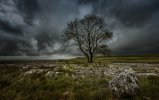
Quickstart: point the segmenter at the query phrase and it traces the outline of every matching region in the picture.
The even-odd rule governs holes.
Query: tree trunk
[[[93,63],[93,56],[87,56],[87,59],[88,63]]]
[[[91,55],[90,58],[90,63],[93,63],[93,55]]]
[[[87,56],[87,62],[90,63],[90,58],[91,57]]]

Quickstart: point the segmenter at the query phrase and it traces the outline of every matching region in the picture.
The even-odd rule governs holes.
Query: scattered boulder
[[[55,76],[55,72],[51,71],[49,71],[44,75],[47,77],[51,77]]]
[[[138,84],[137,77],[135,76],[134,71],[130,68],[128,69],[126,69],[118,75],[116,76],[109,82],[109,86],[112,90],[115,96],[119,97],[123,97],[132,96],[136,95],[139,87]]]
[[[137,76],[158,76],[158,74],[154,73],[137,73]]]
[[[43,69],[32,69],[30,70],[25,73],[26,75],[29,74],[38,73],[42,73],[46,71]]]

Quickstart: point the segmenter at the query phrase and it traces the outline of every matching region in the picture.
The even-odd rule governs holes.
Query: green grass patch
[[[134,55],[130,56],[126,55],[128,56],[102,56],[94,57],[94,63],[103,63],[101,64],[106,63],[159,63],[159,56],[157,55]],[[87,59],[84,57],[78,57],[78,58],[66,60],[63,60],[64,63],[73,63],[78,64],[87,63]]]

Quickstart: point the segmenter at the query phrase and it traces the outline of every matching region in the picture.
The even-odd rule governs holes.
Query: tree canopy
[[[101,51],[100,48],[103,49],[103,47],[107,47],[107,41],[112,38],[112,32],[110,32],[108,28],[106,22],[105,24],[104,18],[96,15],[86,15],[84,18],[80,19],[75,19],[75,20],[68,23],[67,26],[67,27],[64,32],[64,39],[66,44],[69,45],[74,45],[78,46],[80,50],[87,58],[89,63],[93,62],[93,57],[98,53],[100,53],[97,51]],[[107,50],[106,51],[107,53]]]

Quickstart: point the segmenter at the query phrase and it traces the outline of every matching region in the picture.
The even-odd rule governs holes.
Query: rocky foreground
[[[159,64],[153,64],[135,63],[116,63],[112,64],[47,64],[39,66],[30,65],[26,65],[22,67],[22,68],[26,70],[25,75],[27,74],[38,73],[43,73],[47,76],[53,77],[51,76],[54,76],[55,77],[59,75],[64,75],[68,76],[75,77],[96,76],[101,76],[106,77],[108,76],[113,77],[125,70],[130,68],[134,71],[135,75],[140,76],[158,76],[159,74]]]
[[[159,64],[137,63],[119,63],[105,64],[101,63],[83,64],[66,64],[62,63],[32,62],[23,62],[19,63],[1,63],[0,66],[1,69],[0,74],[0,87],[3,91],[0,94],[2,100],[5,98],[21,98],[21,97],[29,99],[30,98],[44,98],[47,100],[52,100],[48,95],[54,98],[59,98],[56,100],[64,100],[65,96],[70,99],[71,98],[75,98],[73,100],[88,100],[92,100],[92,98],[96,97],[100,100],[104,100],[107,98],[109,98],[105,100],[118,100],[112,98],[124,98],[125,96],[139,98],[142,100],[145,98],[156,100],[158,98],[159,68]],[[41,96],[41,93],[46,95]],[[30,94],[31,90],[33,92]]]
[[[132,63],[115,63],[113,64],[104,64],[106,65],[100,64],[91,64],[87,65],[79,64],[65,64],[61,66],[59,65],[50,65],[46,68],[33,68],[27,71],[26,71],[24,75],[36,73],[44,73],[46,77],[56,77],[62,75],[63,75],[74,78],[83,77],[81,78],[90,77],[110,77],[113,79],[109,81],[109,86],[112,90],[115,96],[119,97],[129,96],[133,96],[137,94],[138,93],[139,85],[138,81],[137,76],[158,76],[159,74],[159,64],[154,64]],[[29,65],[28,67],[22,67],[25,69],[29,69]]]

